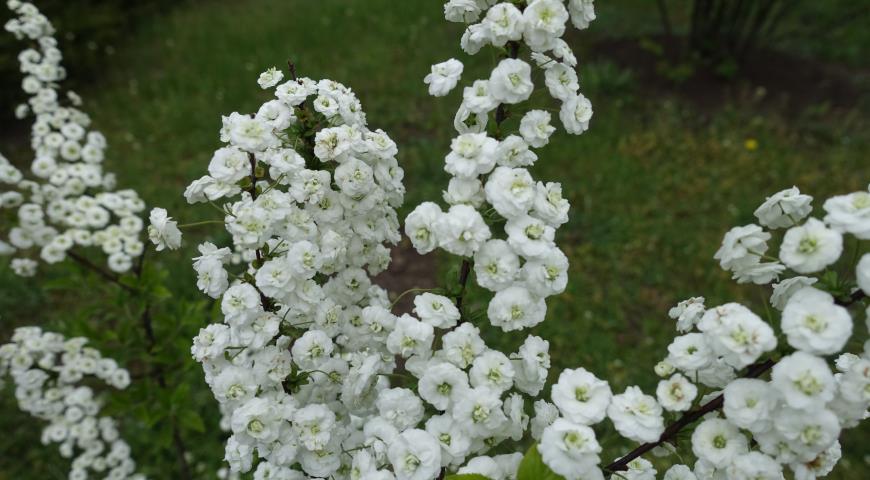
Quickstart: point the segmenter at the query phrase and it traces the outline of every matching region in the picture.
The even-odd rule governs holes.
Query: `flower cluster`
[[[563,0],[538,0],[525,4],[454,0],[445,4],[445,17],[451,21],[471,23],[462,38],[462,49],[473,55],[485,45],[504,48],[506,55],[492,71],[489,78],[476,80],[465,88],[455,123],[458,133],[446,158],[445,170],[452,176],[443,199],[450,206],[445,212],[434,202],[424,202],[406,218],[405,231],[419,253],[424,254],[438,248],[465,258],[466,265],[473,265],[475,282],[494,293],[487,312],[491,324],[505,331],[519,330],[535,326],[544,320],[546,313],[545,297],[563,292],[567,283],[568,259],[554,243],[556,229],[568,221],[569,202],[563,198],[560,183],[535,181],[528,169],[539,159],[533,149],[545,146],[556,129],[551,123],[551,115],[545,110],[531,109],[521,116],[517,133],[502,136],[502,123],[520,103],[529,99],[535,87],[532,78],[533,69],[542,70],[550,96],[562,103],[560,117],[566,131],[576,135],[586,130],[592,114],[590,102],[580,93],[575,56],[562,37],[570,18],[578,28],[585,28],[594,16],[591,2],[571,1],[567,8]],[[433,95],[443,95],[456,86],[463,69],[459,61],[452,59],[432,67],[432,72],[425,79]],[[525,46],[535,67],[518,57]]]
[[[49,264],[65,260],[70,249],[78,247],[99,247],[108,257],[108,265],[114,272],[125,272],[131,268],[134,258],[145,250],[140,235],[144,224],[138,214],[144,210],[144,204],[134,190],[115,190],[115,175],[104,171],[102,164],[106,147],[106,139],[100,132],[90,129],[90,118],[78,108],[81,104],[81,98],[71,91],[64,93],[59,85],[66,75],[51,23],[33,4],[12,0],[6,3],[15,15],[4,27],[17,38],[29,40],[32,45],[20,53],[18,58],[23,76],[22,88],[30,100],[16,109],[16,115],[21,118],[32,116],[31,143],[35,156],[30,168],[31,179],[0,154],[0,182],[4,187],[0,195],[0,209],[9,210],[11,227],[6,241],[0,239],[0,255],[22,254],[12,260],[13,270],[19,275],[30,276],[35,273],[38,263],[31,251],[38,251],[38,257]]]
[[[104,358],[94,349],[86,346],[88,340],[80,337],[67,339],[58,333],[44,332],[39,327],[23,327],[15,330],[10,343],[0,346],[0,381],[8,373],[14,381],[16,398],[21,409],[31,415],[50,423],[42,431],[42,444],[58,443],[61,455],[66,458],[73,458],[68,479],[73,480],[96,478],[143,480],[144,476],[135,473],[136,466],[130,455],[130,446],[120,437],[116,421],[112,417],[100,417],[101,402],[90,387],[78,384],[88,377],[94,377],[117,389],[125,389],[130,383],[130,374],[112,359]]]
[[[870,294],[866,279],[870,273],[870,253],[859,260],[852,282],[829,285],[829,267],[838,262],[844,250],[844,235],[851,234],[858,239],[867,239],[870,232],[870,192],[858,192],[829,199],[822,205],[827,215],[821,220],[810,217],[812,198],[791,187],[770,197],[754,212],[761,225],[738,226],[727,233],[716,256],[723,268],[732,272],[737,282],[774,283],[770,304],[781,312],[780,327],[789,347],[781,346],[782,358],[761,362],[762,356],[778,347],[773,328],[744,306],[732,303],[708,309],[700,296],[682,302],[669,312],[681,333],[668,348],[668,357],[655,368],[662,378],[657,393],[660,404],[668,411],[687,410],[698,390],[689,379],[722,393],[722,416],[709,416],[697,426],[691,438],[692,451],[697,458],[693,471],[682,465],[673,466],[675,478],[783,478],[784,465],[799,479],[814,479],[830,472],[840,457],[840,430],[854,427],[866,417],[870,402],[870,343],[865,343],[861,356],[842,352],[853,333],[854,321],[847,307]],[[774,230],[788,228],[782,236],[778,258],[765,256]],[[772,364],[770,381],[757,378],[736,378],[745,367],[748,377],[759,377]],[[834,295],[822,288],[834,289]]]
[[[396,370],[395,353],[425,349],[427,323],[390,315],[387,293],[370,280],[389,265],[390,254],[385,244],[395,244],[400,238],[395,207],[404,200],[403,173],[396,160],[397,146],[382,130],[368,130],[361,104],[350,89],[332,80],[291,79],[282,83],[283,72],[272,68],[259,76],[260,87],[274,90],[274,99],[265,102],[254,115],[234,113],[224,118],[221,139],[227,144],[214,152],[207,175],[193,182],[184,193],[189,202],[222,202],[223,222],[232,239],[232,247],[220,247],[208,242],[199,246],[200,255],[193,260],[201,291],[220,300],[224,321],[205,327],[195,339],[191,354],[203,365],[207,381],[220,405],[232,435],[226,445],[226,458],[233,472],[255,471],[256,479],[326,477],[352,469],[377,469],[388,453],[376,445],[367,450],[363,440],[381,438],[392,442],[397,426],[415,423],[415,415],[422,415],[422,404],[406,403],[405,389],[390,389],[387,377]],[[177,244],[177,228],[164,211],[154,211],[149,231],[157,246]],[[449,321],[445,312],[436,310],[430,317]],[[232,273],[234,260],[245,264],[236,275]],[[408,436],[408,445],[423,448]]]

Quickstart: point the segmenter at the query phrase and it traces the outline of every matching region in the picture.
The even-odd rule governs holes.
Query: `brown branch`
[[[138,290],[121,282],[120,276],[110,271],[106,270],[95,264],[85,257],[72,250],[68,250],[67,255],[81,266],[96,273],[106,280],[117,285],[123,289],[131,293],[138,293]]]
[[[835,299],[836,304],[844,307],[848,307],[868,297],[860,288],[850,295],[842,299]]]
[[[291,80],[298,81],[297,73],[295,64],[290,60],[287,61],[290,75]]]
[[[468,279],[470,272],[471,266],[471,262],[466,258],[464,258],[460,269],[459,278],[460,290],[456,297],[455,304],[460,313],[460,317],[462,314],[462,307]]]
[[[718,395],[717,397],[703,405],[697,409],[686,413],[675,422],[667,427],[660,437],[658,441],[646,443],[641,445],[624,456],[603,468],[610,473],[627,470],[629,462],[641,456],[665,442],[671,442],[682,429],[693,423],[708,414],[721,408],[724,402],[724,395]],[[755,378],[760,376],[772,367],[776,363],[773,359],[768,359],[750,366],[743,378]]]

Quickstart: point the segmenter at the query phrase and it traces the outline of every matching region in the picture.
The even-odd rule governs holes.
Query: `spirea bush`
[[[75,116],[50,101],[58,76],[41,77],[42,65],[59,68],[47,51],[23,54],[24,89],[34,89],[29,110],[65,138],[54,150],[42,129],[32,131],[37,157],[31,190],[73,192],[52,203],[53,195],[5,202],[20,209],[7,250],[25,249],[20,236],[38,227],[42,259],[60,262],[85,231],[112,261],[111,238],[129,260],[139,252],[124,249],[147,237],[158,251],[178,249],[183,242],[181,228],[214,228],[213,238],[229,238],[228,244],[201,243],[193,262],[198,290],[216,303],[216,316],[192,339],[190,351],[220,409],[226,439],[220,478],[394,480],[664,479],[668,480],[821,478],[832,471],[841,455],[840,432],[860,425],[870,405],[870,343],[866,343],[870,265],[870,189],[824,200],[820,217],[813,217],[813,198],[793,188],[773,194],[755,211],[756,223],[728,230],[714,259],[740,283],[753,283],[770,297],[770,307],[758,313],[738,303],[708,306],[702,296],[685,299],[668,312],[675,337],[651,372],[660,379],[654,392],[631,385],[621,391],[583,365],[552,373],[548,340],[524,332],[547,319],[547,299],[566,290],[569,261],[556,242],[558,228],[569,221],[569,204],[558,181],[535,180],[530,171],[558,128],[576,136],[589,130],[593,106],[580,90],[577,58],[563,37],[569,27],[584,30],[595,17],[592,0],[538,0],[530,1],[450,0],[443,6],[446,20],[468,25],[459,42],[469,58],[488,49],[497,59],[488,77],[463,81],[464,64],[455,58],[434,64],[423,80],[432,96],[443,97],[463,83],[462,98],[452,126],[456,133],[444,155],[444,170],[451,176],[442,197],[421,203],[402,221],[396,216],[405,194],[400,148],[384,131],[371,129],[357,95],[341,82],[298,77],[295,66],[268,69],[255,80],[271,97],[252,113],[233,112],[222,118],[221,145],[183,194],[190,204],[209,203],[217,217],[179,225],[164,208],[152,208],[146,233],[134,207],[118,213],[98,200],[106,183],[76,187],[75,174],[41,177],[37,161],[49,157],[57,171],[73,170],[80,157],[66,158],[66,143],[80,141],[63,132]],[[64,385],[53,401],[79,392],[67,384],[90,372],[118,387],[124,370],[92,353],[67,350],[59,367],[54,360],[63,338],[24,328],[0,352],[0,372],[9,370],[21,397],[48,398],[44,385]],[[403,230],[415,250],[459,265],[456,279],[436,288],[390,294],[372,279],[386,269]],[[106,224],[47,229],[31,220],[60,210],[64,221],[75,215],[63,208],[107,209],[108,219],[137,226],[112,235]],[[120,479],[134,473],[127,446],[117,439],[108,455],[97,452],[72,466],[70,478],[124,466]],[[6,29],[51,48],[50,26],[32,5],[9,1],[18,16]],[[80,442],[69,423],[78,423],[48,401],[49,411],[22,403],[23,410],[50,421],[45,438]],[[493,329],[518,338],[518,351],[503,351],[486,344],[484,333]],[[465,303],[471,281],[489,294],[484,311],[471,311]],[[404,295],[413,295],[413,311],[401,314],[395,307]],[[626,440],[605,447],[597,440],[611,431]],[[21,188],[20,174],[9,166],[6,183]],[[88,394],[86,411],[92,429],[97,407]]]

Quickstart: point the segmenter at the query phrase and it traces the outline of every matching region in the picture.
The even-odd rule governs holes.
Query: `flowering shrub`
[[[39,263],[29,252],[38,250],[40,259],[48,263],[62,262],[69,255],[80,258],[75,247],[99,247],[108,257],[108,266],[112,271],[122,273],[131,269],[134,258],[144,253],[144,245],[140,236],[144,221],[137,215],[146,207],[133,189],[115,191],[115,175],[102,169],[106,140],[99,131],[89,130],[90,118],[78,108],[82,102],[80,97],[72,91],[63,92],[60,84],[66,75],[51,23],[33,4],[11,0],[6,3],[15,16],[5,24],[5,29],[19,39],[30,41],[30,46],[19,54],[18,58],[24,78],[21,85],[30,100],[16,108],[16,116],[20,118],[32,116],[31,145],[35,156],[30,169],[30,179],[0,154],[0,181],[5,187],[0,194],[0,209],[18,209],[11,222],[12,228],[5,232],[9,242],[0,239],[0,255],[21,255],[12,260],[13,271],[22,276],[33,276]]]
[[[532,1],[450,0],[443,6],[446,20],[468,25],[459,44],[469,56],[490,48],[499,57],[488,77],[467,82],[453,124],[456,133],[443,167],[451,177],[441,199],[420,203],[406,218],[402,229],[421,255],[441,250],[459,264],[457,281],[432,289],[413,289],[393,298],[371,278],[387,269],[401,230],[396,211],[404,197],[398,147],[385,132],[369,129],[361,104],[351,89],[335,81],[298,78],[292,63],[287,71],[272,68],[259,75],[257,85],[275,95],[252,114],[233,113],[223,118],[220,141],[204,176],[192,182],[183,193],[189,203],[211,203],[221,218],[180,225],[163,208],[152,209],[147,235],[158,251],[181,247],[181,229],[219,223],[232,239],[228,246],[203,241],[193,262],[198,289],[220,306],[221,321],[202,328],[190,349],[222,411],[221,427],[230,433],[223,452],[232,478],[251,472],[256,480],[318,478],[363,480],[654,479],[661,467],[665,480],[748,479],[818,478],[830,472],[840,457],[839,433],[860,424],[870,404],[870,346],[859,324],[870,289],[870,255],[860,241],[870,237],[870,190],[834,197],[823,203],[824,216],[813,218],[812,198],[793,188],[772,195],[755,212],[758,223],[729,230],[714,258],[739,282],[773,286],[764,317],[737,302],[708,307],[703,297],[688,298],[669,311],[677,333],[653,371],[661,378],[653,393],[632,385],[620,390],[580,365],[551,375],[548,340],[527,334],[516,352],[502,352],[484,342],[487,330],[516,336],[546,320],[547,298],[565,291],[569,260],[556,244],[557,229],[568,221],[569,206],[559,183],[536,181],[530,171],[558,128],[576,136],[590,128],[592,105],[580,91],[576,57],[563,38],[569,24],[583,30],[595,17],[592,0],[536,0]],[[458,59],[437,63],[423,79],[431,95],[443,97],[459,86],[465,67]],[[466,299],[472,281],[488,293],[484,311],[471,310]],[[412,313],[393,313],[399,297],[414,293]],[[602,443],[597,439],[615,434],[625,441]],[[548,96],[532,97],[542,81]],[[38,19],[28,8],[12,1],[13,6]]]

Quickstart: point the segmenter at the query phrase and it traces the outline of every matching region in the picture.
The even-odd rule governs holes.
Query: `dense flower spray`
[[[0,385],[7,374],[12,378],[15,388],[15,396],[21,409],[34,417],[50,423],[42,431],[42,444],[57,444],[62,457],[73,458],[68,478],[72,480],[95,478],[144,480],[144,476],[135,473],[136,466],[131,457],[130,447],[120,436],[117,423],[112,417],[100,416],[101,401],[92,388],[83,383],[89,377],[94,377],[117,389],[125,389],[130,383],[130,374],[111,359],[103,358],[97,350],[87,346],[87,338],[68,338],[56,333],[44,332],[39,327],[22,327],[15,330],[10,343],[0,346]]]
[[[30,98],[15,110],[19,118],[32,117],[31,144],[35,156],[27,175],[0,154],[0,209],[9,209],[12,217],[6,240],[0,239],[0,255],[16,255],[12,262],[13,270],[19,275],[30,276],[35,273],[39,259],[48,263],[57,263],[76,253],[76,249],[97,247],[106,255],[109,269],[122,274],[132,267],[134,258],[142,254],[144,247],[141,237],[143,222],[139,215],[146,207],[134,190],[115,190],[115,176],[102,168],[107,141],[101,133],[90,128],[90,118],[80,110],[81,98],[72,91],[62,91],[61,84],[66,75],[51,23],[32,3],[10,0],[7,5],[15,16],[4,27],[19,39],[30,41],[30,46],[21,52],[18,58],[23,76],[22,89]]]
[[[390,412],[379,428],[383,435],[398,434],[397,425],[415,425],[423,415],[422,407],[405,404],[409,390],[389,389],[388,377],[397,369],[396,353],[425,350],[432,337],[432,327],[408,318],[398,319],[390,314],[387,292],[371,283],[371,277],[384,270],[391,260],[387,246],[400,240],[395,208],[404,197],[403,172],[396,161],[397,145],[382,131],[368,129],[362,106],[351,90],[338,82],[294,77],[284,82],[281,70],[271,69],[259,76],[259,86],[274,92],[274,99],[265,102],[254,115],[234,113],[224,118],[221,139],[227,144],[214,152],[207,175],[193,182],[184,193],[189,202],[220,202],[226,229],[233,239],[230,248],[203,243],[194,262],[200,290],[220,301],[225,322],[208,326],[194,339],[193,357],[203,364],[207,380],[225,415],[225,426],[233,432],[226,445],[226,458],[233,472],[255,471],[255,478],[302,478],[303,473],[323,478],[352,469],[350,451],[362,451],[373,438],[363,433],[367,419],[379,411]],[[179,242],[177,227],[159,208],[152,212],[151,238],[159,247]],[[378,451],[379,462],[390,452]]]

